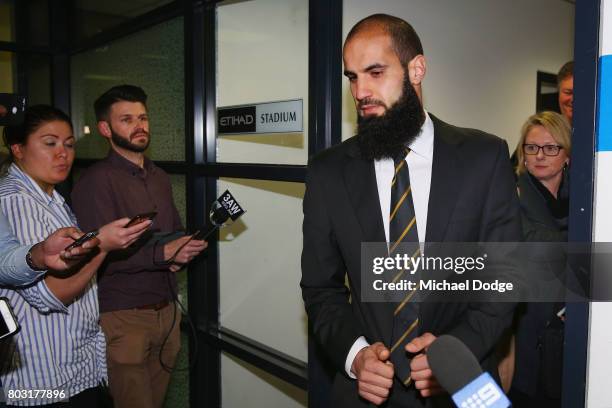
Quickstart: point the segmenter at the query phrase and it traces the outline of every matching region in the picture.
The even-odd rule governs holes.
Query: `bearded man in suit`
[[[332,390],[333,407],[354,407],[385,404],[389,407],[445,406],[451,402],[438,383],[428,364],[426,350],[438,335],[450,334],[464,342],[485,368],[496,376],[495,344],[510,325],[515,304],[511,303],[387,303],[364,302],[361,291],[361,243],[366,242],[387,242],[390,250],[403,241],[438,242],[484,242],[519,241],[521,233],[518,202],[506,143],[498,137],[476,130],[456,127],[445,123],[423,109],[421,86],[427,71],[420,38],[409,23],[392,15],[376,14],[359,21],[348,34],[343,47],[344,73],[348,79],[358,114],[358,135],[317,155],[309,164],[303,208],[304,212],[301,286],[306,309],[315,338],[337,369]],[[395,226],[403,216],[405,224]],[[395,191],[403,182],[403,191]]]

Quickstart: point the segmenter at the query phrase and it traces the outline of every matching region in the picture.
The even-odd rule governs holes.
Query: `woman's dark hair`
[[[48,105],[35,105],[27,108],[24,114],[24,120],[20,125],[8,126],[4,127],[3,134],[3,141],[8,150],[9,156],[7,162],[13,162],[11,146],[15,144],[26,144],[28,137],[46,123],[54,121],[60,121],[64,122],[70,126],[71,130],[73,129],[69,116],[59,109]]]

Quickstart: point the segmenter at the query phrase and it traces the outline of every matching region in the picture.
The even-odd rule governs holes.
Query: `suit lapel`
[[[450,217],[454,211],[457,195],[463,182],[460,166],[458,162],[458,140],[454,138],[450,126],[430,115],[434,124],[434,145],[430,193],[428,205],[426,242],[443,242]]]
[[[351,203],[361,228],[363,242],[386,242],[383,225],[374,166],[374,162],[361,159],[353,148],[349,153],[351,157],[347,162],[344,169],[344,179]]]
[[[349,156],[344,168],[344,180],[351,204],[361,229],[361,242],[386,242],[379,199],[374,162],[361,159],[356,143],[348,153]],[[393,305],[386,302],[371,302],[368,307],[372,314],[372,322],[377,328],[378,333],[385,344],[390,344],[393,324]],[[361,282],[361,277],[355,282]]]

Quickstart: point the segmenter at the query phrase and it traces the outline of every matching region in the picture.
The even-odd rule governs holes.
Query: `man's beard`
[[[404,77],[402,94],[396,103],[386,109],[385,113],[381,116],[371,116],[363,117],[358,115],[358,143],[363,158],[370,160],[376,160],[384,158],[393,158],[403,151],[406,146],[416,139],[425,120],[425,115],[419,98],[409,80],[406,72]],[[367,100],[361,100],[360,104],[376,104],[383,105],[381,101]]]
[[[111,128],[111,138],[114,144],[119,147],[136,153],[141,153],[145,151],[148,147],[150,142],[150,137],[149,133],[141,129],[138,129],[131,133],[128,139],[121,136],[117,133]],[[147,136],[147,140],[146,144],[142,145],[135,144],[130,141],[133,135],[144,132]]]

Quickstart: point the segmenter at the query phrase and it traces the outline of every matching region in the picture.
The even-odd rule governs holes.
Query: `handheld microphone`
[[[245,211],[227,189],[220,197],[211,204],[211,209],[209,213],[209,219],[211,224],[199,229],[193,236],[193,238],[198,240],[205,239],[213,232],[220,227],[231,224],[243,215]]]
[[[460,408],[509,408],[511,404],[507,397],[489,373],[483,372],[478,361],[471,351],[458,339],[449,335],[442,335],[433,342],[427,351],[427,359],[434,375],[442,387],[450,394],[456,406]]]
[[[200,240],[204,240],[213,232],[220,227],[228,225],[232,223],[245,213],[245,211],[238,203],[229,191],[227,189],[222,195],[211,204],[211,209],[209,213],[209,219],[212,225],[207,225],[199,229],[183,244],[177,249],[170,259],[169,259],[164,263],[172,263],[180,251],[193,239]]]

